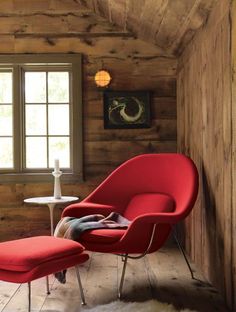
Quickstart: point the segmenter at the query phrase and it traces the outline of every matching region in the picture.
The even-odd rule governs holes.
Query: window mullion
[[[81,174],[82,170],[82,127],[82,92],[81,71],[78,69],[81,68],[81,59],[77,60],[79,61],[73,64],[72,71],[72,76],[73,78],[71,83],[72,91],[72,101],[70,104],[72,109],[71,110],[72,117],[71,122],[72,129],[71,133],[72,139],[71,153],[73,158],[72,163],[73,172],[76,174]]]
[[[23,153],[22,146],[22,116],[21,111],[22,113],[21,104],[22,106],[21,99],[21,94],[20,79],[21,81],[20,67],[16,65],[14,66],[13,67],[13,138],[14,164],[14,171],[17,172],[21,171]]]
[[[49,133],[48,116],[48,71],[46,71],[46,134],[47,150],[47,168],[49,168]]]
[[[24,172],[26,169],[26,137],[25,116],[26,112],[25,97],[25,71],[23,67],[24,66],[19,66],[19,70],[20,92],[19,96],[20,102],[20,127],[19,131],[20,133],[20,137],[21,143],[20,141],[21,146],[20,150],[21,158],[21,172]]]

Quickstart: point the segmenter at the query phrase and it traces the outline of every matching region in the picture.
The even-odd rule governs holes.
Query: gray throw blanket
[[[81,234],[85,231],[95,229],[106,229],[123,228],[127,228],[130,223],[131,222],[116,212],[112,212],[106,217],[102,215],[97,214],[86,216],[80,218],[70,217],[65,217],[60,220],[56,227],[54,234],[55,237],[59,237],[79,241]],[[55,273],[55,276],[63,285],[66,281],[66,270]]]

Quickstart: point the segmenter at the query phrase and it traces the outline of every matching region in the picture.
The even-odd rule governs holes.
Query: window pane
[[[69,105],[64,105],[60,104],[62,105],[49,105],[48,108],[48,119],[49,135],[69,135]]]
[[[25,72],[25,102],[28,103],[45,103],[46,101],[46,72]]]
[[[26,121],[25,127],[26,131],[26,135],[46,135],[46,105],[36,105],[30,104],[32,105],[26,105],[26,114],[25,123]]]
[[[48,75],[48,99],[49,103],[68,103],[69,101],[69,73],[67,72],[49,72]]]
[[[46,138],[38,137],[30,137],[26,138],[26,168],[46,168],[47,166],[47,143]]]
[[[0,168],[13,168],[13,139],[11,138],[0,138]]]
[[[3,136],[12,136],[12,105],[4,105],[0,106],[0,135]]]
[[[70,166],[70,161],[69,142],[69,138],[61,137],[52,137],[54,138],[49,138],[49,167],[54,167],[54,159],[59,159],[60,161],[60,167],[65,168],[69,168]]]
[[[0,103],[12,103],[12,73],[10,72],[0,72]]]

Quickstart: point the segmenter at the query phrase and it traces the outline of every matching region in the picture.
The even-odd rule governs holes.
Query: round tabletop
[[[42,204],[56,204],[72,202],[72,201],[76,201],[80,198],[77,197],[71,196],[63,196],[59,199],[55,199],[53,196],[49,196],[47,197],[37,197],[25,199],[24,200],[25,203]]]

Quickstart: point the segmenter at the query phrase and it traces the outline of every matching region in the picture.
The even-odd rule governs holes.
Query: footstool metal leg
[[[50,277],[46,276],[46,283],[47,293],[49,296],[50,293],[49,282],[49,278]]]
[[[31,284],[32,283],[28,282],[28,312],[32,311],[31,310]]]
[[[82,303],[82,305],[86,305],[85,297],[84,294],[82,285],[79,271],[79,267],[77,266],[75,266],[76,273],[77,277],[80,290],[81,299]]]

